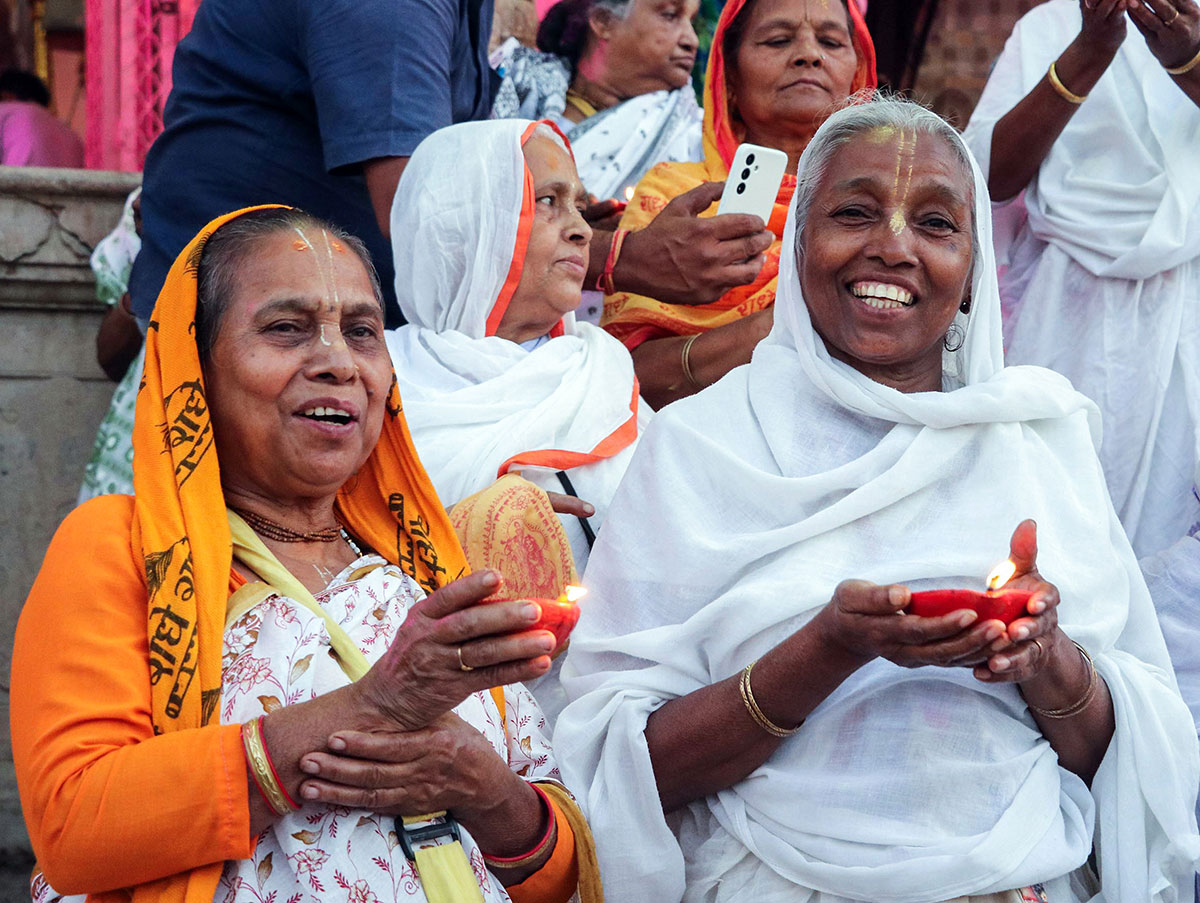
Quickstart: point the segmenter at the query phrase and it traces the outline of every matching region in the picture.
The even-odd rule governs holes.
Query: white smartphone
[[[769,220],[787,165],[787,154],[780,150],[743,142],[736,150],[719,204],[717,214],[738,213],[758,215],[766,224]]]

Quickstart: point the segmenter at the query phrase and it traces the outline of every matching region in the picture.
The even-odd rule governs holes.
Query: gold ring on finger
[[[466,664],[463,659],[462,650],[462,645],[457,648],[457,654],[460,670],[464,672],[469,672],[475,670],[475,668]]]
[[[1040,638],[1035,637],[1030,641],[1035,645],[1036,645],[1039,651],[1038,658],[1039,662],[1043,658],[1045,650],[1040,641]]]
[[[1180,14],[1178,8],[1172,6],[1171,8],[1173,15],[1169,20],[1163,20],[1161,24],[1165,27],[1171,27]]]

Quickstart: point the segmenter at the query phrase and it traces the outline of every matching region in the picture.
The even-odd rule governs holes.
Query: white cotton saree
[[[571,313],[532,352],[494,333],[519,279],[532,207],[532,189],[522,151],[523,139],[535,123],[518,119],[454,125],[429,136],[412,156],[393,204],[391,233],[396,266],[396,295],[409,325],[388,333],[387,340],[414,445],[441,498],[451,505],[493,483],[502,473],[517,472],[548,491],[565,492],[557,472],[564,471],[578,495],[597,508],[589,525],[598,532],[650,411],[640,400],[631,358],[621,343],[591,324],[576,324]],[[562,518],[580,572],[590,547],[576,517]]]
[[[782,255],[774,329],[752,358],[710,389],[663,409],[651,425],[616,497],[584,578],[590,589],[589,616],[575,633],[562,676],[571,702],[559,717],[554,741],[567,782],[579,796],[595,832],[608,900],[928,903],[1043,884],[1054,902],[1090,898],[1075,874],[1094,851],[1104,889],[1090,899],[1126,903],[1188,899],[1200,842],[1191,805],[1200,771],[1196,742],[1136,560],[1113,512],[1093,445],[1096,408],[1050,370],[1002,365],[999,305],[984,181],[975,168],[976,222],[983,255],[974,267],[971,313],[955,317],[966,333],[962,350],[945,356],[945,392],[904,394],[868,379],[831,356],[811,329],[792,253]],[[1116,732],[1090,789],[1060,766],[1015,686],[982,684],[966,669],[902,669],[880,658],[858,671],[813,711],[802,728],[745,779],[664,819],[643,732],[649,715],[664,702],[733,675],[809,621],[845,578],[926,588],[982,585],[983,575],[1008,553],[1011,530],[1027,516],[1038,520],[1041,572],[1061,590],[1060,623],[1068,635],[1088,648],[1115,701]],[[782,245],[795,247],[794,209]]]
[[[1100,406],[1104,424],[1101,456],[1112,500],[1139,557],[1163,551],[1200,521],[1200,501],[1194,493],[1200,461],[1200,261],[1200,109],[1182,94],[1131,23],[1117,56],[1063,130],[1024,196],[1028,219],[996,247],[1004,272],[1001,291],[1012,310],[1006,344],[1009,363],[1044,365],[1062,373]],[[1081,20],[1077,0],[1052,0],[1032,10],[1016,24],[964,135],[985,173],[989,170],[994,125],[1044,77],[1049,66],[1079,32]]]

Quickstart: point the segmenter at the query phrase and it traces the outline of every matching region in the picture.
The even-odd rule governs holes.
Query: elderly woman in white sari
[[[583,572],[592,542],[651,411],[641,404],[631,358],[622,344],[597,327],[575,321],[591,233],[580,212],[587,199],[565,142],[552,126],[519,119],[459,124],[433,133],[415,151],[393,205],[391,230],[396,267],[396,294],[409,325],[389,333],[387,339],[415,446],[441,498],[450,505],[485,489],[505,474],[518,473],[545,490],[582,499],[560,515],[578,571]],[[555,704],[540,691],[538,695],[554,712]]]
[[[506,58],[504,79],[493,108],[493,117],[551,118],[571,139],[580,177],[588,191],[599,199],[623,198],[652,166],[663,161],[695,161],[703,158],[701,131],[703,116],[690,81],[699,43],[692,25],[700,0],[559,0],[540,23],[537,38],[539,50],[517,47]]]
[[[708,390],[667,407],[652,424],[616,498],[586,574],[592,601],[562,673],[571,702],[559,717],[555,743],[594,822],[607,900],[929,903],[933,901],[1169,901],[1187,896],[1200,843],[1188,798],[1200,774],[1200,757],[1138,565],[1111,507],[1093,447],[1096,407],[1050,370],[1002,367],[999,306],[985,184],[956,132],[915,104],[881,100],[831,115],[804,152],[784,243],[774,329],[751,359]],[[914,590],[982,585],[982,574],[1007,552],[1016,570],[1010,586],[1031,591],[1024,613],[1008,624],[963,609],[933,618],[906,613]]]
[[[1200,455],[1200,170],[1200,8],[1194,0],[1052,0],[1033,9],[1016,24],[964,135],[987,177],[992,200],[1007,205],[1022,192],[1028,217],[998,241],[1004,301],[1008,307],[1007,362],[1052,367],[1099,404],[1105,422],[1100,455],[1113,502],[1139,558],[1160,552],[1200,522],[1200,499],[1195,495]]]

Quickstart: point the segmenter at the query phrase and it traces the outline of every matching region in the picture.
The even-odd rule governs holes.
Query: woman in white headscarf
[[[1038,368],[1003,368],[999,308],[985,183],[954,130],[920,106],[881,100],[831,115],[804,152],[784,242],[774,328],[752,358],[710,389],[666,408],[652,424],[618,493],[587,573],[591,603],[562,673],[570,699],[555,731],[567,778],[593,819],[607,900],[929,903],[933,901],[1171,901],[1187,898],[1200,842],[1188,797],[1197,787],[1200,759],[1138,565],[1110,505],[1092,442],[1096,408],[1058,375]],[[901,613],[913,590],[974,585],[1008,551],[1017,571],[1011,585],[1034,591],[1025,614],[1007,626],[960,611],[933,619]],[[1101,890],[1086,865],[1095,850]]]
[[[1008,205],[1023,189],[1027,219],[1016,218],[1011,234],[997,233],[1002,295],[1008,308],[1007,361],[1055,368],[1101,407],[1104,429],[1100,455],[1113,502],[1139,558],[1159,552],[1198,526],[1200,501],[1196,494],[1200,450],[1200,137],[1200,7],[1191,0],[1050,0],[1027,13],[1015,26],[964,135],[987,177],[992,200]]]
[[[599,328],[573,320],[585,271],[591,230],[579,215],[586,199],[564,139],[552,126],[519,119],[457,124],[430,135],[413,154],[393,204],[391,220],[397,296],[408,325],[387,335],[414,443],[441,497],[451,504],[483,489],[505,473],[519,473],[548,491],[578,496],[595,510],[591,517],[562,517],[578,570],[582,572],[594,537],[650,413],[641,403],[630,357],[622,345]]]

